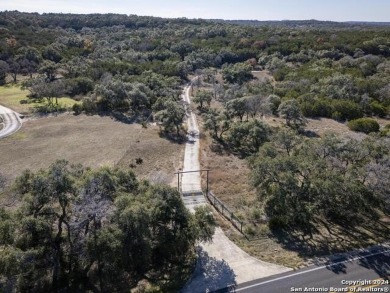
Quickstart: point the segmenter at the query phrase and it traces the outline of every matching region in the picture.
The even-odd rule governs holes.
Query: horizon
[[[10,10],[0,10],[0,13],[5,12],[14,12],[30,14],[37,14],[41,15],[50,14],[60,14],[67,15],[65,14],[74,15],[106,15],[110,14],[119,15],[124,15],[129,16],[134,15],[138,17],[151,17],[167,19],[173,19],[204,20],[211,20],[234,21],[244,21],[267,22],[288,22],[311,21],[324,22],[347,23],[390,23],[390,21],[381,21],[359,20],[349,20],[341,21],[333,20],[306,18],[308,19],[266,19],[262,20],[256,19],[244,19],[240,18],[234,19],[220,18],[216,18],[184,17],[170,17],[150,15],[131,14],[110,12],[103,13],[99,12],[89,12],[85,13],[81,12],[77,13],[78,12],[45,12]]]
[[[114,0],[109,1],[101,0],[92,1],[88,0],[81,2],[74,0],[37,0],[33,2],[26,0],[3,0],[0,4],[0,11],[15,11],[31,13],[96,14],[106,14],[110,13],[117,14],[145,16],[168,18],[204,19],[227,20],[274,21],[289,21],[310,20],[340,22],[390,22],[387,11],[390,11],[390,1],[382,0],[373,0],[369,3],[364,0],[329,0],[325,3],[314,3],[308,0],[298,0],[293,3],[288,0],[263,1],[247,0],[236,1],[232,0],[216,1],[210,3],[205,0],[198,0],[195,4],[189,3],[184,3],[179,0],[165,1],[163,8],[157,0],[134,0],[130,1]]]

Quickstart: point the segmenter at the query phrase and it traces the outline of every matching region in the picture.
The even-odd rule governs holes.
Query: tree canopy
[[[15,181],[15,195],[23,199],[21,207],[13,212],[0,209],[0,274],[3,286],[11,290],[37,292],[58,290],[111,292],[136,287],[139,280],[146,279],[167,289],[172,278],[194,255],[195,244],[201,241],[210,241],[214,231],[215,222],[207,209],[200,209],[193,215],[186,209],[177,191],[165,185],[152,185],[145,181],[138,181],[132,170],[123,170],[104,167],[94,170],[77,165],[71,165],[64,160],[53,163],[48,169],[35,172],[27,170]]]
[[[258,191],[258,195],[264,203],[266,213],[270,218],[270,223],[274,228],[297,229],[311,235],[315,231],[314,226],[319,223],[337,223],[345,225],[357,225],[363,216],[376,219],[380,216],[380,212],[389,208],[389,197],[382,190],[387,188],[388,171],[381,175],[379,170],[388,165],[390,151],[387,139],[376,139],[369,137],[362,141],[357,141],[353,139],[343,139],[330,135],[316,141],[308,139],[297,138],[294,133],[283,130],[276,134],[272,140],[261,147],[259,153],[251,159],[251,165],[253,172],[253,181]]]

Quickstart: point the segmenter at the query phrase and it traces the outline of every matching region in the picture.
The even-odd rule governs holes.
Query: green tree
[[[250,155],[256,153],[261,145],[268,141],[271,133],[271,130],[268,125],[261,121],[256,120],[249,121],[240,123],[238,122],[234,123],[228,132],[225,140],[231,149],[238,152],[242,155]]]
[[[9,68],[8,63],[2,60],[0,60],[0,85],[4,85],[6,82],[6,76],[9,70]]]
[[[186,41],[181,41],[177,44],[172,46],[171,49],[173,52],[177,52],[180,56],[183,62],[186,55],[194,50],[194,47],[189,41],[185,40]]]
[[[313,141],[299,137],[293,137],[291,133],[283,133],[269,143],[265,143],[260,149],[259,154],[251,158],[251,165],[254,184],[257,188],[259,196],[264,203],[266,212],[271,219],[270,224],[275,228],[282,228],[292,230],[297,229],[312,236],[315,226],[322,224],[332,233],[329,223],[337,223],[343,225],[356,225],[365,217],[377,219],[379,210],[384,210],[380,203],[385,198],[381,192],[372,190],[377,182],[383,191],[384,184],[372,179],[377,170],[376,161],[382,160],[388,156],[389,148],[381,142],[375,142],[371,139],[360,142],[352,139],[340,139],[333,136],[326,136],[322,139]],[[286,141],[293,142],[286,145]]]
[[[221,141],[223,141],[223,134],[229,130],[231,126],[231,122],[226,113],[221,113],[214,109],[209,109],[209,111],[205,114],[204,123],[204,129],[210,131],[210,135],[215,139]]]
[[[268,102],[270,106],[270,109],[273,115],[277,115],[278,113],[278,108],[281,103],[281,98],[278,96],[273,94],[268,96]]]
[[[55,80],[58,68],[58,65],[51,61],[47,61],[47,60],[43,62],[42,63],[38,70],[39,73],[44,74],[46,75],[46,79],[50,82]]]
[[[306,125],[306,121],[301,112],[298,102],[295,100],[286,100],[288,101],[284,101],[279,105],[278,109],[278,112],[281,117],[285,119],[287,125],[292,128],[294,129],[298,129]]]
[[[155,116],[156,120],[160,121],[162,124],[166,132],[170,132],[173,130],[171,129],[176,129],[176,135],[179,136],[182,123],[185,116],[185,111],[182,105],[181,105],[176,102],[171,100],[167,100],[164,104],[164,109],[156,113]]]
[[[194,103],[199,104],[199,110],[202,111],[205,109],[203,107],[205,102],[209,107],[210,105],[213,97],[213,93],[208,91],[206,91],[202,90],[197,92],[196,96],[192,99]]]
[[[246,82],[254,78],[251,72],[252,69],[250,64],[248,63],[235,63],[237,64],[229,65],[225,66],[222,71],[223,78],[225,82],[232,83],[237,83],[241,85]]]
[[[58,99],[64,96],[67,90],[66,83],[62,80],[57,80],[50,82],[45,81],[47,80],[39,79],[30,80],[25,84],[31,92],[31,97],[37,99],[41,100],[46,99],[49,108],[58,108]]]
[[[229,100],[226,104],[226,108],[229,116],[232,117],[239,117],[240,121],[242,121],[244,116],[249,112],[247,101],[245,98],[237,98],[235,99]]]
[[[18,60],[15,58],[11,58],[7,60],[8,65],[8,69],[10,74],[13,79],[13,82],[16,83],[17,81],[17,75],[21,73],[21,66],[19,60]]]

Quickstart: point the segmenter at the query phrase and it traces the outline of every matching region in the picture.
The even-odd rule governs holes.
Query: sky
[[[301,20],[310,19],[340,21],[367,21],[390,22],[390,0],[191,0],[108,0],[0,0],[0,11],[9,10],[16,10],[24,12],[37,12],[88,13],[112,13],[131,14],[166,17],[175,17],[225,19],[268,20]]]

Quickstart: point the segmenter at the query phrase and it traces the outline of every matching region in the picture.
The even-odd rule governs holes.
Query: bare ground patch
[[[184,146],[172,143],[158,136],[158,127],[154,126],[144,128],[137,124],[125,124],[107,117],[65,114],[57,117],[47,117],[25,122],[21,130],[15,134],[0,141],[0,167],[3,173],[11,180],[18,176],[22,170],[28,169],[35,170],[48,167],[52,162],[58,159],[65,159],[72,163],[80,163],[85,166],[96,167],[105,165],[127,167],[133,166],[136,173],[142,178],[147,178],[155,172],[161,172],[167,175],[169,180],[175,179],[173,174],[181,165]],[[141,158],[143,162],[136,163],[136,158]]]

